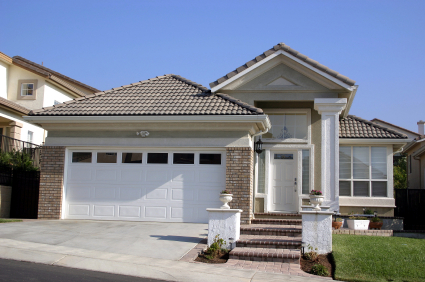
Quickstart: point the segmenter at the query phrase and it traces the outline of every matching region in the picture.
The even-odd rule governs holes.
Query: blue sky
[[[45,66],[99,89],[104,90],[169,73],[175,73],[206,86],[210,83],[280,42],[284,43],[327,66],[356,81],[359,88],[350,113],[366,119],[379,118],[417,132],[417,121],[425,118],[425,91],[421,86],[425,79],[425,1],[377,1],[327,1],[323,0],[303,1],[183,1],[132,1],[128,0],[42,1],[0,0],[0,51],[10,56],[18,55],[38,63],[44,62]]]

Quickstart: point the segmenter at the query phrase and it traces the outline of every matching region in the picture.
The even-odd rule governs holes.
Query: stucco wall
[[[63,90],[47,82],[45,84],[44,94],[43,107],[48,107],[54,105],[55,100],[61,103],[68,101],[73,99],[74,98]]]
[[[425,153],[418,159],[414,159],[411,155],[425,145],[425,141],[418,143],[405,152],[410,156],[408,156],[407,173],[407,182],[408,188],[413,189],[425,189]]]
[[[9,68],[8,64],[5,63],[0,61],[0,97],[7,99],[7,86],[8,68]]]

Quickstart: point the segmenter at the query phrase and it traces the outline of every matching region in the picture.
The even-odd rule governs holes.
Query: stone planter
[[[360,220],[348,219],[347,222],[348,228],[354,230],[368,230],[369,226],[369,220]]]
[[[377,229],[381,230],[382,226],[383,226],[383,222],[382,221],[380,222],[374,222],[370,221],[369,225],[369,229]]]
[[[219,198],[222,203],[223,201],[223,205],[219,208],[222,209],[230,209],[230,206],[227,204],[232,201],[232,198],[233,194],[220,194],[220,197]]]
[[[340,222],[332,221],[332,227],[336,229],[340,229],[343,223],[344,222]]]
[[[312,210],[317,211],[321,211],[320,205],[322,204],[324,200],[324,196],[322,195],[310,195],[310,203],[311,203],[313,207]]]

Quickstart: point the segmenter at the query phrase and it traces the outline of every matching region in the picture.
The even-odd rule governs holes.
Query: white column
[[[346,108],[347,98],[316,98],[314,101],[314,109],[318,111],[321,116],[321,190],[324,195],[324,205],[329,205],[332,211],[339,211],[339,114]]]
[[[310,251],[306,248],[310,245],[314,251],[317,247],[317,254],[324,254],[332,252],[332,216],[333,212],[325,211],[305,211],[301,211],[302,219],[302,242],[306,244],[305,253]]]
[[[241,213],[244,211],[239,209],[234,209],[206,208],[207,212],[209,213],[208,234],[208,247],[213,243],[216,236],[217,236],[227,242],[224,247],[231,250],[234,246],[232,246],[231,241],[235,242],[239,240],[240,234],[240,223]]]

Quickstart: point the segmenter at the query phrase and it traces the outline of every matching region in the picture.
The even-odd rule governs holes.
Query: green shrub
[[[38,171],[38,167],[34,166],[33,161],[30,155],[24,152],[14,150],[11,152],[4,152],[0,153],[0,165],[4,167],[12,168],[13,170],[20,171]]]
[[[336,218],[335,221],[338,222],[343,222],[343,219],[341,218]]]
[[[317,259],[318,255],[317,250],[318,250],[317,246],[315,249],[309,244],[307,248],[308,248],[308,253],[307,251],[304,255],[305,259],[312,261],[315,261]]]
[[[229,251],[222,246],[226,244],[226,242],[225,240],[220,238],[218,233],[218,235],[216,235],[213,242],[207,249],[204,254],[205,258],[209,259],[210,260],[215,258],[220,252],[220,251],[225,252]]]
[[[312,274],[322,276],[328,276],[329,274],[328,270],[327,269],[324,265],[320,264],[316,264],[312,267],[311,272]]]
[[[373,217],[371,220],[371,222],[382,222],[382,220],[381,219],[377,217]]]
[[[364,214],[371,215],[375,214],[374,213],[372,210],[368,209],[367,208],[364,212]]]
[[[367,220],[370,218],[364,217],[356,216],[353,216],[349,217],[349,219],[360,220]]]

